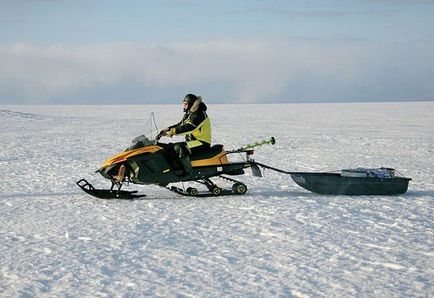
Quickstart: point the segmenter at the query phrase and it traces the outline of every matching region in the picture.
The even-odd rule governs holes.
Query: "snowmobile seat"
[[[189,158],[193,161],[194,160],[208,159],[211,158],[215,156],[223,151],[223,145],[217,144],[218,145],[213,145],[209,150],[203,151],[194,154]]]

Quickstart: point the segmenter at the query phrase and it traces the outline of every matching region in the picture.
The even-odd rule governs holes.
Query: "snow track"
[[[277,141],[276,146],[259,148],[254,155],[258,161],[293,171],[326,170],[357,167],[394,167],[413,179],[407,194],[400,196],[357,197],[316,195],[300,188],[287,176],[266,170],[264,179],[248,175],[236,177],[248,185],[250,191],[243,197],[189,198],[177,196],[159,187],[135,186],[129,187],[147,193],[149,197],[133,201],[105,201],[86,196],[74,183],[80,178],[87,179],[98,187],[105,187],[110,183],[92,173],[105,158],[125,148],[134,137],[147,132],[146,122],[149,112],[154,111],[161,129],[181,117],[180,106],[0,106],[0,143],[0,177],[0,296],[155,296],[164,297],[281,296],[285,297],[360,296],[428,297],[434,295],[434,177],[434,136],[433,103],[383,103],[385,104],[210,105],[210,116],[214,123],[214,143],[224,143],[227,149],[234,149],[251,142],[274,135]]]

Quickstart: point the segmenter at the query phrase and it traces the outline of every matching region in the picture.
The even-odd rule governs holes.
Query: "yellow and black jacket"
[[[210,145],[212,136],[211,131],[211,123],[207,114],[207,106],[202,102],[202,98],[199,96],[190,109],[186,111],[184,115],[182,120],[177,124],[169,127],[170,129],[175,128],[175,134],[180,135],[186,135],[186,140],[188,148],[193,148],[204,145]]]

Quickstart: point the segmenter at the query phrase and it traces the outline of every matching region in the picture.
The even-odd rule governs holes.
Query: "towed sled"
[[[394,195],[403,194],[407,191],[409,183],[412,179],[405,177],[396,170],[391,168],[387,168],[383,167],[366,169],[367,168],[348,169],[339,171],[327,172],[296,172],[286,171],[256,162],[253,162],[258,166],[267,169],[290,175],[295,183],[305,189],[315,193],[329,195]]]
[[[300,186],[310,191],[321,194],[334,195],[396,195],[405,193],[407,191],[409,182],[412,178],[407,178],[399,175],[395,169],[387,168],[366,169],[360,168],[352,170],[343,170],[339,172],[325,172],[321,173],[307,172],[295,172],[291,174],[292,179]]]

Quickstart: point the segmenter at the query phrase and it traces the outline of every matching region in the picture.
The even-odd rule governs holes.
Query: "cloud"
[[[181,92],[199,92],[213,102],[257,102],[319,100],[353,100],[434,99],[434,44],[425,42],[417,44],[387,44],[367,42],[311,40],[226,40],[161,44],[107,44],[82,46],[17,44],[0,46],[0,103],[40,103],[77,102],[98,103],[115,102],[119,103],[134,102],[166,102],[182,96]]]
[[[362,3],[370,2],[375,4],[379,4],[383,3],[395,5],[406,5],[410,6],[425,5],[429,5],[434,4],[434,0],[354,0],[357,4],[357,2]]]
[[[391,8],[385,9],[354,10],[296,10],[273,8],[265,8],[261,9],[256,9],[234,10],[219,11],[219,13],[230,14],[267,14],[287,16],[292,18],[296,17],[313,18],[330,18],[343,17],[362,16],[379,15],[383,15],[390,14],[396,12],[396,10]]]

